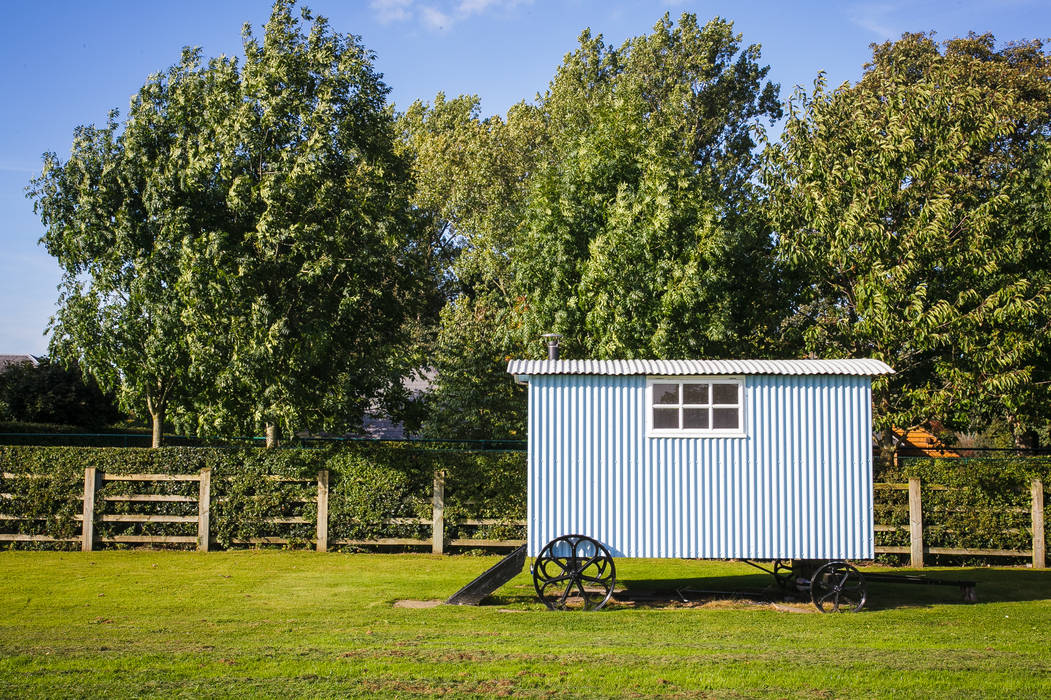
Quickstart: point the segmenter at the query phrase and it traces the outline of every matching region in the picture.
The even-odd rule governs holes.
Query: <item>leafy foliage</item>
[[[423,426],[423,435],[435,438],[487,439],[493,438],[524,439],[527,408],[524,388],[511,381],[505,369],[512,353],[508,350],[508,340],[497,335],[503,312],[487,304],[486,298],[470,299],[463,297],[447,305],[441,312],[441,327],[437,335],[431,360],[437,372],[435,387],[426,397],[426,419]]]
[[[195,407],[198,428],[205,431],[257,430],[264,426],[316,430],[354,427],[375,396],[396,383],[398,373],[389,366],[428,287],[427,245],[413,238],[416,228],[409,211],[407,166],[394,150],[393,118],[385,102],[388,91],[371,65],[372,56],[356,37],[332,33],[326,21],[303,12],[306,28],[293,15],[293,2],[278,0],[260,41],[245,31],[243,68],[229,61],[214,61],[207,74],[219,85],[215,112],[217,160],[228,179],[221,206],[227,220],[224,227],[206,232],[188,252],[182,279],[190,350],[196,375],[210,390]]]
[[[780,117],[776,86],[766,83],[757,45],[743,48],[730,23],[716,18],[703,27],[688,13],[675,25],[666,15],[648,36],[634,38],[615,49],[585,31],[535,105],[519,104],[501,117],[480,118],[477,97],[436,98],[432,105],[414,104],[401,119],[404,145],[413,156],[417,190],[415,203],[457,248],[449,294],[430,359],[439,374],[425,430],[434,435],[504,437],[524,434],[525,394],[510,384],[504,371],[509,356],[537,356],[542,332],[561,332],[568,355],[599,357],[730,355],[765,355],[773,352],[779,300],[769,238],[760,218],[753,131],[763,119]]]
[[[701,27],[692,15],[684,14],[676,27],[666,15],[649,35],[630,39],[617,50],[585,31],[578,49],[567,56],[542,100],[549,141],[530,183],[526,222],[512,250],[514,285],[525,301],[522,341],[552,331],[564,334],[567,354],[599,358],[733,356],[761,354],[776,317],[772,310],[770,239],[756,215],[756,190],[752,181],[757,163],[752,133],[761,120],[780,117],[776,85],[763,82],[768,69],[759,65],[759,46],[742,47],[731,23],[716,18]]]
[[[69,453],[60,448],[34,448],[0,447],[0,492],[11,494],[1,502],[4,514],[19,517],[23,520],[3,522],[4,530],[24,534],[45,534],[55,538],[71,538],[79,535],[80,525],[75,516],[83,511],[78,496],[83,493],[84,467],[80,460],[65,458]]]
[[[47,423],[89,427],[93,428],[106,425],[118,419],[120,414],[111,396],[106,396],[90,377],[85,378],[77,366],[67,368],[44,359],[36,366],[26,363],[20,363],[0,373],[0,420],[27,423]]]
[[[505,371],[507,357],[525,352],[519,337],[512,332],[520,325],[521,300],[512,287],[509,252],[526,213],[528,186],[547,136],[541,110],[522,103],[511,108],[505,119],[495,116],[481,120],[478,97],[463,96],[449,100],[440,92],[430,106],[415,101],[399,120],[404,151],[412,160],[415,185],[414,204],[444,243],[450,266],[442,289],[448,301],[441,314],[436,332],[426,340],[427,354],[421,359],[436,370],[435,387],[427,398],[423,435],[441,438],[513,438],[524,434],[524,392],[509,381]]]
[[[359,452],[339,451],[329,459],[326,466],[330,469],[330,510],[330,528],[347,538],[361,540],[380,537],[405,536],[404,530],[385,523],[387,518],[421,515],[421,507],[426,503],[420,478],[413,480],[404,472],[394,468],[378,455]]]
[[[807,350],[825,357],[876,357],[889,363],[898,373],[875,382],[876,422],[889,445],[889,427],[915,425],[937,416],[960,426],[1006,412],[1018,433],[1046,416],[1049,309],[1047,177],[1047,140],[1051,127],[1051,63],[1039,42],[1014,43],[996,51],[991,35],[948,41],[943,51],[925,35],[905,35],[900,41],[878,45],[861,81],[829,91],[820,78],[812,95],[796,93],[781,141],[767,149],[767,176],[780,255],[803,279],[803,291],[789,326],[798,329]]]

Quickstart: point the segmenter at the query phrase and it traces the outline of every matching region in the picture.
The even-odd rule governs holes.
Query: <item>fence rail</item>
[[[81,536],[76,538],[57,538],[42,534],[0,534],[0,542],[80,543],[82,551],[91,551],[100,543],[151,544],[195,544],[200,552],[210,549],[211,471],[205,468],[197,474],[109,474],[88,466],[85,470],[83,493],[76,496],[82,503],[82,512],[73,516],[81,525]],[[506,548],[524,544],[525,540],[499,540],[475,538],[446,538],[444,511],[445,472],[436,472],[434,480],[431,518],[394,517],[381,520],[382,524],[399,526],[412,525],[431,529],[431,538],[414,538],[402,537],[363,539],[329,538],[329,471],[320,470],[315,479],[273,477],[269,480],[287,483],[316,484],[316,497],[292,499],[292,503],[316,503],[317,513],[315,537],[309,540],[319,552],[326,552],[330,546],[407,546],[430,547],[433,553],[442,554],[446,546]],[[105,482],[199,482],[197,496],[171,494],[128,494],[100,495],[99,490]],[[126,535],[100,536],[95,533],[95,523],[124,523],[197,524],[197,535]],[[196,515],[175,515],[142,513],[109,514],[102,512],[107,502],[150,504],[177,503],[196,503]],[[277,536],[233,538],[232,544],[245,545],[275,544],[286,545],[298,540]],[[275,525],[309,525],[313,520],[300,516],[265,517],[264,522]],[[470,526],[508,524],[524,526],[526,521],[504,521],[492,519],[466,519],[459,524]],[[44,520],[42,518],[23,518],[0,513],[0,521]],[[41,475],[2,473],[3,478],[39,478]],[[14,494],[0,494],[10,499]]]
[[[909,525],[900,525],[877,523],[874,528],[876,532],[909,532],[909,546],[875,546],[876,554],[908,554],[911,568],[924,568],[926,555],[976,556],[995,557],[1030,557],[1034,568],[1046,569],[1046,552],[1044,506],[1044,484],[1039,478],[1031,481],[1031,521],[1032,547],[1028,550],[1015,550],[991,548],[951,547],[927,546],[924,541],[925,525],[923,510],[922,488],[934,491],[953,490],[945,486],[930,484],[924,487],[919,478],[910,478],[908,483],[874,483],[874,489],[901,490],[908,492]],[[925,528],[931,530],[952,531],[942,527],[933,525]],[[1011,511],[1025,511],[1017,508]]]
[[[88,466],[84,472],[83,494],[76,497],[82,502],[82,512],[72,517],[81,522],[81,536],[77,538],[57,538],[42,534],[0,534],[0,542],[80,543],[82,551],[92,551],[96,543],[159,544],[195,544],[201,552],[210,548],[211,470],[203,469],[197,474],[109,474]],[[1030,557],[1034,568],[1046,568],[1044,485],[1039,479],[1030,482],[1032,547],[1027,550],[930,546],[925,543],[925,531],[952,532],[944,526],[925,525],[922,490],[942,491],[950,488],[934,484],[922,485],[919,478],[910,478],[908,483],[875,483],[874,490],[908,491],[909,524],[876,523],[873,530],[880,533],[909,532],[909,546],[875,546],[876,554],[909,555],[911,568],[923,568],[926,555],[1005,557]],[[398,526],[411,525],[431,529],[431,538],[396,537],[365,539],[329,538],[329,472],[321,469],[314,480],[280,477],[272,479],[289,483],[316,484],[316,496],[310,499],[298,498],[295,503],[316,503],[316,533],[310,541],[319,552],[326,552],[330,546],[430,546],[432,553],[443,554],[446,547],[502,548],[524,545],[524,539],[447,538],[445,523],[445,472],[439,471],[434,475],[431,518],[386,518],[381,524]],[[95,523],[132,523],[197,524],[197,535],[128,535],[98,536],[95,532]],[[196,496],[169,494],[129,494],[99,495],[98,491],[105,482],[198,482]],[[112,502],[151,504],[176,503],[197,503],[196,515],[139,514],[106,514],[104,504]],[[292,538],[268,536],[233,539],[233,545],[292,544]],[[275,525],[309,525],[311,519],[300,516],[266,517],[265,522]],[[478,518],[459,521],[464,526],[482,526],[504,524],[524,526],[525,522]],[[1,521],[40,520],[45,518],[22,518],[0,513]],[[38,478],[42,476],[4,473],[3,478]],[[0,496],[9,500],[14,494],[5,493]]]

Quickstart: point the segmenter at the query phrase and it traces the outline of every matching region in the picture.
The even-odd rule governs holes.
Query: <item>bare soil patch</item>
[[[403,599],[394,601],[393,607],[397,608],[420,609],[435,608],[443,603],[441,599],[421,600]]]

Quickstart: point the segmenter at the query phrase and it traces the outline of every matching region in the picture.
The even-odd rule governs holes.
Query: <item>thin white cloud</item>
[[[377,18],[380,22],[385,24],[393,22],[410,20],[412,14],[411,10],[412,8],[413,0],[371,0],[370,5],[371,9],[376,13]]]
[[[893,39],[899,37],[903,31],[894,16],[902,6],[896,3],[868,2],[851,5],[848,9],[848,19],[854,24],[872,33],[881,39]]]
[[[42,168],[42,165],[33,166],[28,163],[11,160],[0,159],[0,172],[23,173],[39,174]]]
[[[533,0],[460,0],[457,8],[457,12],[460,16],[464,17],[476,14],[481,14],[492,8],[496,10],[509,10],[524,4],[531,4]]]
[[[491,6],[497,4],[497,0],[461,0],[458,7],[458,12],[463,15],[469,15],[483,12]]]
[[[429,4],[418,4],[417,0],[370,0],[370,6],[378,21],[384,24],[398,22],[417,21],[430,31],[446,31],[458,22],[467,18],[492,12],[506,11],[523,4],[529,4],[533,0],[434,0]]]
[[[420,7],[420,18],[425,27],[433,31],[443,31],[449,29],[453,23],[453,18],[434,7],[426,6]]]

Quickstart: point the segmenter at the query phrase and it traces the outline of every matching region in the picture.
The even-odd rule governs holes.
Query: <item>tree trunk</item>
[[[152,419],[152,435],[151,448],[159,448],[162,443],[163,431],[165,414],[163,406],[159,407],[155,407],[152,402],[148,401],[149,408]]]
[[[879,430],[878,441],[878,450],[877,459],[879,464],[886,467],[895,465],[896,450],[893,429],[892,425],[888,425]],[[878,400],[878,410],[883,417],[890,415],[890,405],[885,389],[879,393],[883,394]]]
[[[1015,446],[1017,450],[1032,451],[1039,448],[1039,437],[1035,430],[1027,426],[1019,419],[1016,416],[1008,414],[1006,419],[1014,439]]]
[[[151,448],[159,448],[162,443],[163,425],[164,417],[162,413],[156,412],[152,414],[152,435]]]
[[[266,440],[265,444],[266,448],[276,448],[278,445],[278,430],[276,424],[268,423],[266,426]]]
[[[1015,433],[1015,447],[1021,450],[1030,451],[1039,449],[1039,436],[1033,429],[1027,429]]]
[[[884,428],[879,433],[878,454],[877,458],[880,465],[887,466],[891,466],[895,464],[896,451],[895,446],[893,430],[890,428]]]

